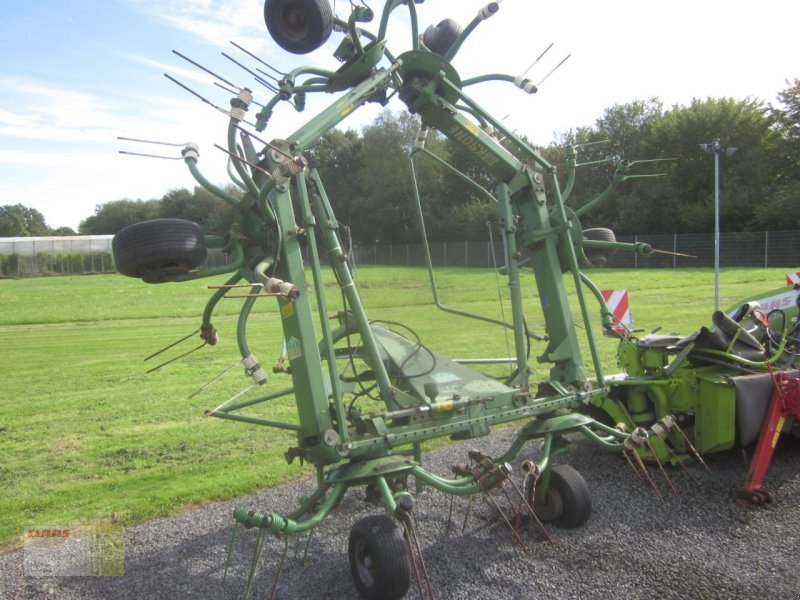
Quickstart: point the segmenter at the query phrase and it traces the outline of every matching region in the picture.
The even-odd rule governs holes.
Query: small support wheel
[[[438,25],[428,27],[423,36],[423,42],[430,51],[441,56],[445,55],[462,33],[462,29],[460,25],[452,19],[449,18],[441,21]]]
[[[611,249],[591,247],[584,246],[583,249],[585,256],[594,267],[601,267],[616,253],[616,249]],[[614,232],[610,229],[606,228],[591,228],[582,231],[583,240],[608,242],[615,243],[616,239]]]
[[[354,524],[349,535],[348,554],[353,581],[361,596],[368,600],[395,600],[403,597],[409,589],[411,571],[408,552],[402,529],[395,519],[387,515],[373,515],[359,520]]]
[[[192,269],[198,267],[206,260],[207,252],[203,230],[195,223],[187,220],[171,218],[165,218],[141,222],[127,226],[115,235],[112,242],[112,249],[117,271],[124,275],[143,279],[146,283],[159,283],[168,281],[175,276],[187,273]]]
[[[569,465],[561,464],[553,467],[550,474],[548,489],[544,500],[540,500],[534,486],[526,483],[525,494],[527,499],[540,521],[551,523],[562,528],[575,528],[586,522],[591,514],[592,506],[588,485],[578,471]]]
[[[328,40],[333,28],[334,18],[330,3],[326,0],[266,0],[264,6],[264,17],[267,28],[273,40],[283,49],[294,54],[306,54],[322,46]]]

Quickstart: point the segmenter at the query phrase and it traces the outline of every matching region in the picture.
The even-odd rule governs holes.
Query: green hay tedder
[[[554,166],[469,95],[470,86],[500,80],[531,94],[537,86],[527,78],[495,73],[463,80],[451,62],[472,31],[500,8],[489,2],[463,30],[449,18],[420,32],[416,8],[423,0],[386,0],[376,31],[366,28],[375,16],[369,7],[352,3],[348,20],[335,18],[327,0],[267,0],[263,12],[272,39],[287,52],[303,54],[323,46],[333,31],[342,38],[333,55],[341,65],[335,70],[304,66],[279,75],[274,95],[259,107],[253,124],[246,119],[255,102],[252,90],[242,87],[231,98],[225,151],[229,154],[232,180],[242,190],[241,198],[210,182],[198,169],[198,148],[191,143],[182,149],[183,160],[198,183],[237,209],[235,221],[224,235],[206,235],[196,224],[176,219],[151,220],[124,228],[113,240],[118,271],[150,283],[177,282],[230,273],[227,283],[215,290],[204,311],[199,332],[203,345],[218,343],[211,316],[220,300],[246,288],[236,331],[241,363],[256,389],[269,377],[248,341],[248,319],[255,302],[274,302],[283,326],[282,377],[292,380],[282,392],[237,395],[210,412],[210,416],[295,432],[296,444],[285,456],[315,465],[318,487],[289,514],[237,509],[235,522],[261,532],[245,593],[249,596],[265,534],[294,535],[312,530],[331,514],[351,487],[366,488],[367,498],[383,508],[383,513],[358,521],[349,534],[349,557],[354,584],[365,598],[397,598],[406,594],[419,557],[414,558],[414,482],[455,496],[491,495],[506,484],[514,487],[524,519],[575,528],[587,520],[592,508],[588,487],[576,469],[555,462],[569,445],[564,435],[578,432],[605,450],[622,454],[646,472],[643,461],[677,464],[757,438],[776,391],[791,400],[797,339],[798,289],[787,288],[734,308],[736,315],[715,314],[715,327],[685,338],[615,332],[612,312],[583,270],[604,264],[615,251],[654,252],[647,244],[618,244],[611,229],[581,229],[581,217],[636,174],[637,162],[618,162],[609,189],[579,208],[566,205],[577,172],[574,149],[568,149],[567,185],[561,189]],[[436,353],[399,324],[370,321],[361,300],[322,179],[303,153],[326,133],[367,103],[385,104],[395,96],[420,120],[422,129],[408,161],[434,160],[455,174],[496,207],[495,229],[503,244],[512,318],[495,324],[513,333],[512,373],[500,380]],[[487,435],[493,425],[522,422],[516,437],[502,457],[471,452],[450,478],[437,475],[423,467],[420,443],[440,436],[463,440]],[[285,103],[302,112],[308,95],[338,93],[337,98],[285,139],[262,140],[274,110]],[[427,131],[436,130],[467,152],[495,181],[488,190],[425,148]],[[593,322],[594,302],[600,306],[601,330],[620,337],[619,357],[625,373],[608,377],[600,363]],[[247,413],[249,408],[283,396],[296,398],[297,420],[284,423]],[[386,35],[392,13],[406,15],[411,31],[408,48],[398,53],[388,47]],[[542,444],[541,460],[524,462],[525,484],[514,484],[509,463],[533,440]],[[331,319],[322,274],[331,269],[345,308]],[[523,266],[533,271],[539,305],[526,307],[522,297]],[[208,247],[221,247],[232,259],[225,267],[201,270]],[[545,333],[528,331],[525,312],[543,316]],[[545,379],[532,380],[531,349],[537,363],[550,365]],[[571,312],[567,281],[574,289],[579,311]],[[757,501],[769,498],[757,485],[747,498]],[[590,365],[583,364],[581,345],[589,349]],[[791,429],[791,414],[780,425]]]

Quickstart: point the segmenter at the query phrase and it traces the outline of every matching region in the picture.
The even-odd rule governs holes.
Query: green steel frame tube
[[[501,221],[503,229],[503,237],[508,253],[507,267],[508,271],[508,283],[513,325],[515,349],[517,364],[515,376],[517,382],[526,384],[528,377],[528,361],[523,303],[522,298],[520,278],[520,270],[518,264],[518,253],[516,245],[516,226],[512,212],[510,192],[507,185],[503,184],[498,187],[497,193],[498,203],[498,215]]]
[[[304,227],[308,232],[307,236],[309,257],[316,296],[317,308],[322,334],[322,344],[328,357],[328,371],[336,415],[337,429],[342,443],[347,443],[350,437],[347,425],[347,416],[343,401],[343,392],[335,359],[334,342],[329,321],[327,317],[328,311],[316,239],[317,224],[311,208],[305,173],[296,179]]]
[[[193,157],[185,157],[184,161],[194,179],[204,188],[216,196],[220,198],[232,206],[238,207],[240,203],[239,199],[236,198],[221,188],[213,184],[206,178],[202,174],[197,166],[197,160]]]
[[[578,300],[587,339],[597,382],[601,386],[605,385],[599,353],[596,342],[586,299],[583,293],[580,268],[574,246],[570,243],[566,243],[567,253],[573,277],[576,295]],[[551,186],[555,199],[554,203],[562,223],[568,223],[568,218],[564,204],[561,198],[555,171],[551,170],[549,174]]]
[[[222,419],[230,420],[253,424],[294,431],[301,433],[303,428],[299,425],[291,423],[287,423],[271,420],[246,416],[238,414],[233,414],[222,411],[214,412],[212,416]]]
[[[328,251],[331,267],[335,273],[341,290],[347,301],[357,326],[357,330],[362,339],[369,363],[375,373],[375,378],[381,392],[382,397],[387,398],[391,395],[394,388],[381,358],[378,346],[371,331],[368,319],[343,253],[337,233],[338,225],[319,176],[316,170],[311,170],[310,177],[316,186],[317,194],[311,197],[313,210],[317,220],[328,225],[322,229]]]
[[[258,397],[246,400],[233,404],[226,404],[223,409],[220,409],[220,412],[229,412],[260,403],[261,403],[289,395],[294,394],[294,387],[274,392],[258,396]]]
[[[409,166],[412,183],[412,193],[414,198],[427,270],[429,277],[433,299],[435,306],[444,312],[501,326],[514,330],[514,325],[500,320],[452,308],[442,304],[439,296],[432,259],[428,242],[425,223],[413,159],[418,150],[414,150],[409,156]],[[422,152],[432,157],[438,162],[447,167],[465,181],[484,194],[496,204],[497,200],[489,192],[462,173],[432,153],[424,149],[417,149]],[[525,333],[533,339],[541,339],[541,335],[531,334]]]
[[[388,22],[391,12],[403,4],[407,5],[409,9],[412,43],[412,50],[419,50],[419,41],[418,22],[414,0],[386,0],[382,14],[377,38],[380,42],[385,39],[388,26]]]
[[[202,319],[202,325],[204,328],[211,326],[211,318],[214,310],[218,302],[223,298],[227,291],[226,287],[221,287],[215,291],[207,303],[205,307]],[[243,275],[238,271],[236,274],[226,281],[225,286],[235,285],[242,279]]]

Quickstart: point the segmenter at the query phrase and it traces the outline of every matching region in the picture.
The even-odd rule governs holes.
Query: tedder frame
[[[292,381],[283,391],[234,398],[210,412],[209,416],[293,431],[297,440],[286,456],[315,466],[318,487],[289,514],[241,509],[235,512],[235,522],[262,531],[245,592],[249,596],[264,534],[294,535],[314,529],[336,508],[349,488],[360,487],[387,513],[357,522],[351,531],[349,549],[351,569],[357,589],[366,598],[397,598],[405,594],[410,584],[413,495],[409,479],[454,496],[490,493],[510,479],[510,463],[531,439],[543,442],[540,462],[526,461],[527,485],[517,489],[529,518],[574,527],[584,523],[592,508],[586,483],[575,469],[554,463],[569,444],[563,435],[577,432],[607,450],[682,460],[683,441],[675,455],[658,436],[684,435],[664,396],[665,385],[642,383],[653,375],[632,369],[642,385],[656,393],[632,395],[640,413],[625,408],[626,399],[611,393],[624,384],[603,374],[590,312],[590,299],[600,303],[602,330],[613,333],[611,311],[583,270],[603,263],[617,249],[650,254],[650,245],[617,243],[610,229],[581,229],[581,217],[608,198],[634,173],[636,162],[619,161],[607,191],[576,209],[566,205],[576,177],[575,149],[567,148],[567,180],[562,189],[554,165],[468,94],[469,87],[488,81],[507,82],[530,94],[538,89],[530,79],[497,73],[463,80],[451,62],[474,28],[498,11],[498,2],[487,3],[463,31],[449,18],[419,34],[416,6],[422,0],[386,0],[376,35],[363,27],[375,16],[370,8],[353,3],[347,21],[334,17],[327,0],[266,0],[265,21],[275,42],[290,53],[306,53],[324,44],[333,29],[343,37],[334,55],[342,64],[336,71],[304,66],[282,74],[274,85],[277,91],[259,110],[253,125],[246,120],[255,98],[250,88],[236,89],[228,111],[227,151],[232,181],[242,190],[239,197],[209,181],[198,169],[199,150],[193,143],[183,147],[182,159],[198,183],[235,208],[236,219],[224,235],[206,235],[193,223],[170,218],[130,225],[115,236],[114,251],[119,272],[152,282],[183,281],[229,273],[229,280],[214,292],[203,313],[199,335],[206,344],[218,343],[211,317],[218,302],[238,286],[247,288],[238,321],[237,341],[246,373],[258,384],[266,383],[267,373],[249,344],[247,325],[254,303],[268,296],[277,303],[283,330],[283,358],[274,370]],[[501,380],[431,351],[417,339],[409,339],[396,324],[370,321],[356,286],[337,220],[318,172],[303,153],[355,111],[370,102],[385,104],[395,95],[422,123],[410,160],[410,173],[422,157],[440,163],[496,207],[495,227],[503,243],[512,319],[495,323],[513,332],[512,372]],[[453,478],[436,475],[423,467],[420,443],[435,438],[469,439],[488,434],[493,424],[524,422],[504,455],[491,457],[470,451],[468,464],[455,466]],[[303,111],[307,95],[339,93],[337,98],[285,139],[263,140],[259,137],[282,102]],[[486,189],[425,148],[425,137],[430,129],[448,138],[494,178],[494,187]],[[523,293],[523,266],[533,271],[545,333],[528,331]],[[248,408],[283,396],[296,398],[297,421],[281,422],[246,413]],[[391,13],[405,10],[411,29],[410,47],[396,56],[386,45]],[[322,275],[330,267],[343,299],[344,309],[331,319]],[[210,246],[222,247],[231,257],[230,265],[198,270]],[[531,360],[550,366],[546,378],[532,381]],[[661,362],[675,339],[647,349]],[[374,409],[362,412],[354,401],[372,397]],[[581,345],[588,347],[591,363],[583,364]],[[577,300],[577,315],[570,309],[570,287]],[[414,195],[421,220],[420,197],[412,177]],[[543,347],[533,360],[529,354],[534,343]],[[657,412],[648,408],[650,395],[656,398]]]

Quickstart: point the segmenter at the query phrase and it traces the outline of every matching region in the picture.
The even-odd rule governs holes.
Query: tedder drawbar
[[[761,309],[755,301],[737,306],[733,317],[717,312],[714,326],[687,338],[621,333],[619,356],[626,373],[609,378],[604,374],[590,317],[589,299],[599,302],[603,331],[613,334],[615,321],[601,294],[583,272],[620,249],[650,255],[649,245],[617,243],[611,229],[581,229],[581,216],[607,199],[633,173],[637,163],[618,162],[608,190],[578,208],[566,206],[577,171],[574,149],[567,148],[567,184],[561,189],[554,165],[469,96],[468,88],[489,81],[503,81],[532,95],[538,86],[525,77],[494,73],[462,80],[451,61],[475,28],[499,10],[492,1],[463,29],[449,18],[419,33],[416,0],[386,0],[376,33],[364,28],[374,17],[372,9],[352,2],[348,20],[336,19],[327,0],[265,0],[265,23],[275,43],[291,53],[304,54],[322,46],[334,30],[342,37],[333,55],[342,64],[335,70],[300,66],[268,82],[265,70],[255,77],[276,93],[263,105],[246,86],[232,91],[226,145],[231,177],[242,193],[236,196],[209,181],[198,171],[198,146],[189,143],[182,150],[183,160],[197,182],[236,209],[235,221],[224,235],[206,235],[195,223],[178,219],[160,219],[127,226],[114,237],[113,250],[118,271],[150,283],[184,281],[230,273],[226,285],[218,286],[205,308],[199,333],[203,345],[219,341],[211,318],[218,301],[246,287],[236,332],[242,365],[255,384],[265,384],[268,375],[248,342],[247,325],[254,303],[266,297],[276,302],[283,329],[283,367],[273,370],[291,378],[289,389],[255,396],[238,395],[208,413],[212,416],[292,431],[298,440],[285,456],[315,465],[318,487],[289,514],[236,509],[235,522],[260,531],[244,595],[249,596],[266,533],[290,536],[314,529],[338,506],[348,488],[359,487],[386,513],[358,520],[350,532],[348,551],[353,583],[366,599],[402,598],[415,574],[428,578],[414,537],[412,481],[454,496],[486,494],[519,542],[512,522],[491,497],[508,482],[527,521],[577,527],[588,519],[592,506],[586,482],[574,468],[554,461],[569,446],[564,434],[578,433],[607,450],[621,453],[646,473],[642,459],[680,465],[691,455],[730,448],[738,436],[754,440],[763,424],[773,423],[768,442],[797,418],[800,402],[795,371],[798,290],[781,290],[777,310]],[[302,153],[352,113],[370,102],[385,105],[395,95],[422,125],[409,161],[412,175],[415,161],[425,158],[443,165],[496,207],[496,227],[503,244],[512,318],[495,322],[513,333],[512,373],[501,381],[432,351],[397,324],[371,321],[363,306],[323,180]],[[494,424],[525,422],[501,457],[469,451],[467,463],[454,467],[452,478],[437,476],[422,465],[420,443],[443,436],[461,440],[487,435]],[[303,111],[307,95],[338,93],[339,97],[286,139],[263,140],[260,135],[281,102]],[[447,137],[493,177],[493,188],[486,189],[424,147],[430,129]],[[247,414],[247,408],[288,394],[296,398],[297,422],[281,422]],[[546,333],[528,331],[522,292],[522,268],[532,270]],[[411,47],[396,55],[387,45],[387,27],[394,10],[408,15]],[[532,439],[542,442],[541,460],[523,462],[525,485],[514,484],[509,464]],[[323,253],[340,289],[345,309],[330,319],[323,277]],[[201,269],[209,247],[221,247],[232,258],[224,267]],[[762,464],[746,491],[751,502],[769,499],[759,483],[767,464]],[[535,362],[550,365],[546,379],[532,381],[530,349],[539,344]],[[582,359],[579,329],[592,359],[588,368]],[[570,309],[569,285],[579,305],[577,318]],[[255,103],[260,108],[251,124],[246,117]],[[419,195],[412,180],[420,220]]]

